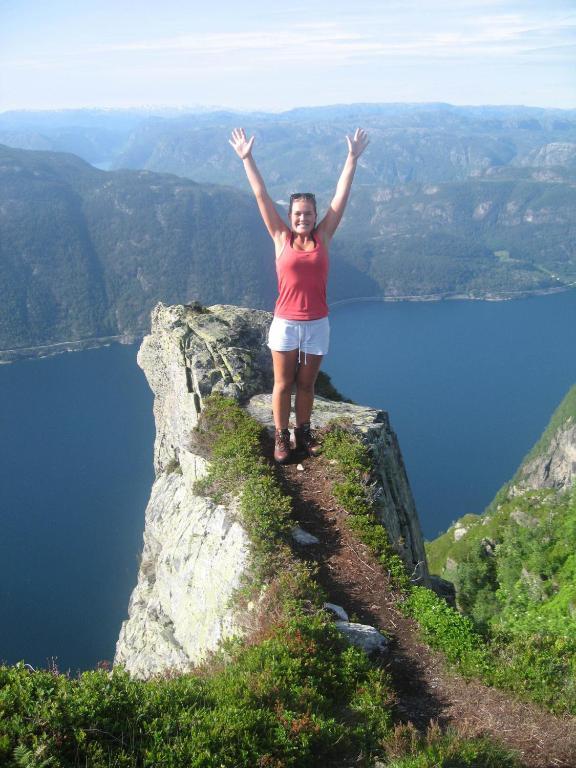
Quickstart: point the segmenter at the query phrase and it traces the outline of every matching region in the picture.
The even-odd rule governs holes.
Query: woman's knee
[[[273,391],[275,394],[282,395],[291,394],[293,386],[293,380],[274,380]]]
[[[296,383],[297,385],[297,391],[301,392],[305,394],[312,395],[314,394],[315,382],[315,377],[313,380],[309,380],[301,378],[298,378]]]

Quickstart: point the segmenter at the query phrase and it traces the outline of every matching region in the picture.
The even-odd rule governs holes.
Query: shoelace
[[[275,438],[275,447],[280,448],[289,449],[290,445],[290,435],[288,431],[284,432],[285,431],[277,431]]]

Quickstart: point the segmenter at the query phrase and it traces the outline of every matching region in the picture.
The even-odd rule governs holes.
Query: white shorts
[[[318,355],[326,355],[329,347],[330,328],[328,316],[317,320],[305,321],[289,320],[281,318],[275,316],[269,329],[268,346],[273,351],[289,351],[298,349],[299,353],[298,359],[300,363],[300,353]]]

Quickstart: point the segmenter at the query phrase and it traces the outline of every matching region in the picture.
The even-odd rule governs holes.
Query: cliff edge
[[[199,454],[190,439],[206,397],[214,391],[237,399],[263,424],[272,429],[271,410],[272,369],[265,336],[272,316],[266,312],[223,305],[209,307],[157,305],[153,311],[151,333],[144,339],[137,358],[155,395],[154,412],[156,427],[154,462],[156,476],[146,514],[143,553],[137,582],[116,648],[115,663],[124,665],[133,676],[144,678],[169,671],[185,671],[200,662],[226,638],[250,631],[250,607],[235,608],[232,599],[250,562],[250,542],[235,513],[235,502],[219,504],[194,492],[194,482],[206,473],[207,460]],[[339,417],[351,421],[371,450],[375,465],[377,513],[394,547],[419,583],[427,583],[428,574],[421,530],[398,442],[384,411],[318,398],[314,410],[314,423],[320,427]]]
[[[507,492],[511,496],[520,495],[526,491],[548,488],[560,491],[569,489],[576,479],[576,384],[569,391],[555,411],[544,433],[523,461],[511,482]]]

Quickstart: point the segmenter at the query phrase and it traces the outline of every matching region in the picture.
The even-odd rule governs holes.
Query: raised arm
[[[349,196],[355,172],[358,159],[369,143],[368,135],[363,129],[357,128],[353,137],[346,136],[348,147],[348,154],[333,197],[329,209],[317,228],[318,233],[326,244],[330,241],[342,218]]]
[[[233,129],[229,142],[237,154],[242,159],[247,177],[258,204],[260,212],[269,233],[277,245],[289,230],[276,209],[274,203],[267,190],[264,182],[252,155],[252,149],[254,142],[254,135],[248,140],[243,128]]]

